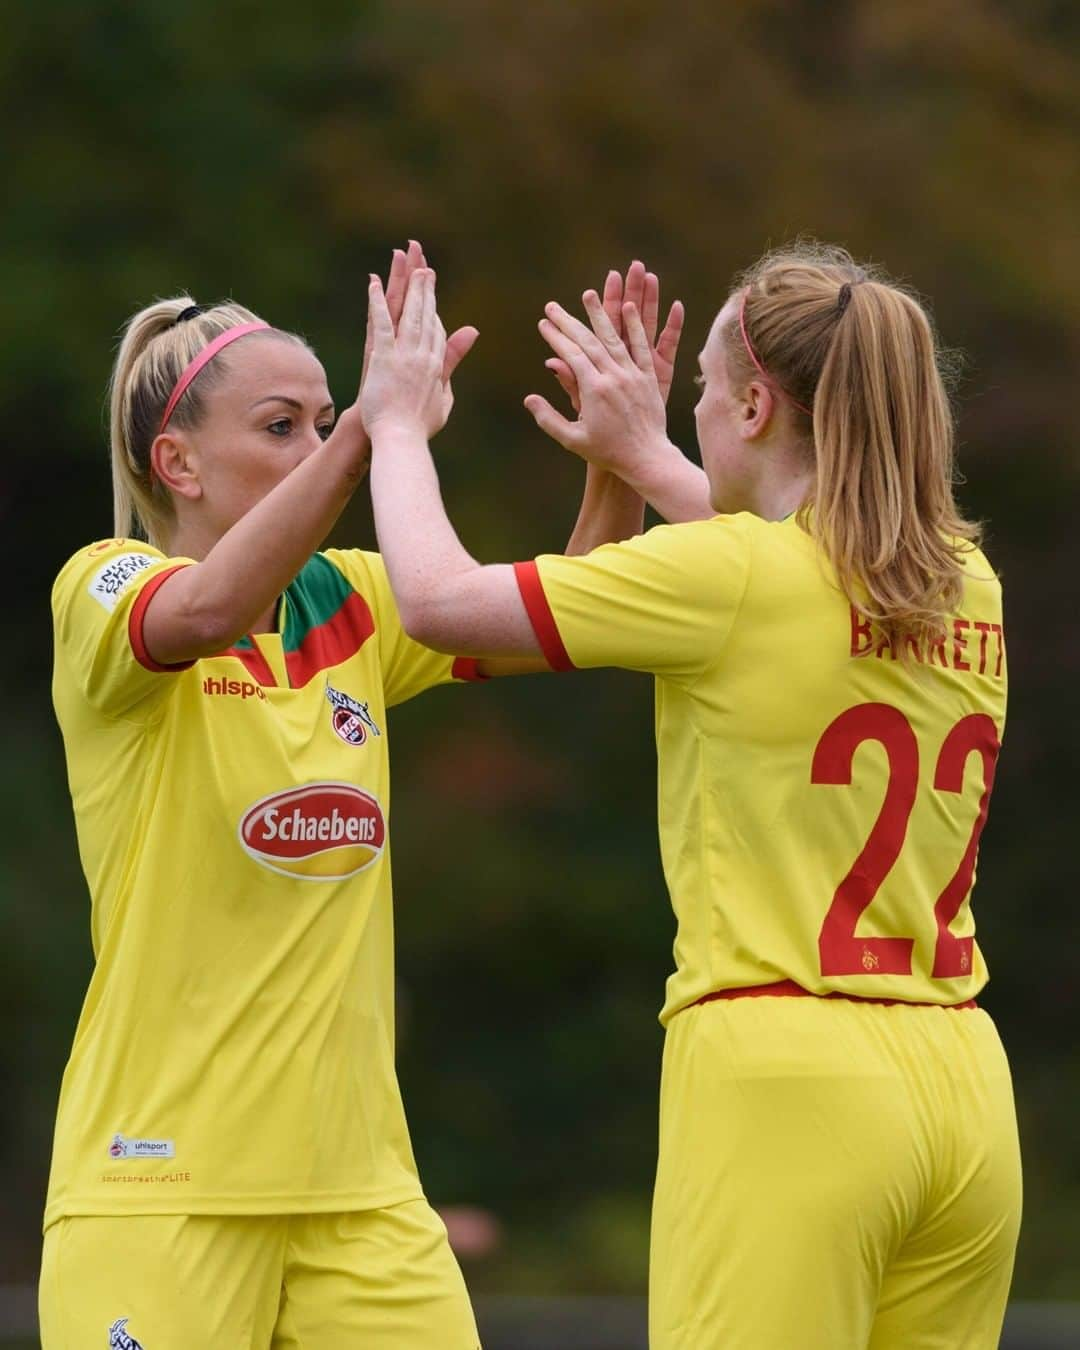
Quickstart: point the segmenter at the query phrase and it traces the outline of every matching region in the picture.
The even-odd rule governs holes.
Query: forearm
[[[565,551],[568,556],[584,554],[604,543],[617,542],[641,533],[644,527],[644,500],[639,493],[615,475],[593,464],[588,464],[585,485],[579,514]]]
[[[461,655],[534,657],[540,652],[510,565],[481,565],[464,549],[445,512],[435,469],[423,430],[389,423],[373,426],[372,499],[378,543],[406,632],[431,648]]]
[[[673,524],[711,518],[716,513],[711,504],[708,480],[703,470],[685,457],[679,448],[668,440],[650,453],[639,457],[623,474],[625,486],[642,497],[667,522]]]
[[[144,637],[151,654],[164,665],[194,659],[220,651],[251,630],[254,624],[274,603],[326,537],[364,475],[364,457],[351,445],[330,440],[305,460],[219,539],[196,566],[182,569],[163,586],[150,603],[144,620]]]

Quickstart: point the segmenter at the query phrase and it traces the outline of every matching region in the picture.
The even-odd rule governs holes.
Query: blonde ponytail
[[[963,588],[963,556],[979,538],[979,527],[963,518],[954,501],[954,423],[942,372],[949,360],[937,348],[931,323],[918,300],[873,269],[857,265],[846,252],[811,243],[766,256],[743,277],[746,334],[766,371],[790,399],[813,413],[792,412],[813,447],[817,478],[811,498],[800,508],[799,521],[818,539],[847,598],[864,617],[878,623],[898,654],[943,633],[946,617],[959,607]],[[725,335],[732,374],[752,379],[745,345],[735,323]]]
[[[162,549],[175,511],[168,491],[151,471],[150,452],[168,399],[186,365],[215,337],[235,326],[258,321],[258,316],[229,300],[201,311],[189,295],[181,295],[154,303],[133,315],[123,330],[110,381],[110,438],[114,507],[114,532],[119,538],[135,534]],[[189,429],[197,426],[203,414],[205,395],[227,371],[227,357],[215,357],[183,395],[170,418],[170,426]],[[300,342],[293,336],[270,328],[266,332]],[[179,320],[188,309],[198,312]]]

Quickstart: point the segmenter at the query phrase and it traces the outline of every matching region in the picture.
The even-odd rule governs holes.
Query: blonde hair
[[[124,326],[110,381],[110,437],[114,506],[114,533],[119,537],[138,535],[160,548],[175,512],[169,491],[152,472],[150,454],[166,404],[182,372],[194,357],[217,336],[235,326],[258,321],[258,315],[231,301],[221,302],[177,323],[183,311],[197,306],[190,296],[182,295],[155,302],[134,314]],[[182,395],[170,418],[169,427],[194,429],[204,416],[206,395],[228,372],[228,356],[225,352],[211,361]],[[264,333],[306,345],[300,337],[269,328]]]
[[[946,617],[959,607],[963,588],[963,556],[979,541],[979,526],[963,518],[955,502],[954,421],[945,380],[955,369],[955,357],[939,348],[930,318],[917,298],[872,267],[859,265],[842,249],[803,242],[768,254],[736,280],[745,295],[744,318],[747,338],[769,377],[791,401],[813,411],[792,411],[795,424],[812,442],[816,468],[815,487],[797,517],[827,555],[843,592],[858,612],[881,627],[896,651],[943,633]],[[746,383],[757,375],[735,317],[723,332],[730,375]]]

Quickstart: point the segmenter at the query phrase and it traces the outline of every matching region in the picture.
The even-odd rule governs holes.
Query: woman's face
[[[188,460],[200,487],[197,496],[205,523],[221,536],[327,439],[334,425],[334,410],[323,367],[310,351],[293,341],[257,336],[236,341],[219,359],[228,364],[222,379],[206,393],[204,418],[198,427],[183,433]]]

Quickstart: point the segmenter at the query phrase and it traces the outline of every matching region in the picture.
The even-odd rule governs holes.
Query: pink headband
[[[747,352],[754,365],[764,379],[770,383],[791,402],[797,408],[812,417],[812,409],[799,402],[778,383],[769,373],[755,352],[748,335],[745,322],[745,309],[749,290],[748,286],[743,292],[739,313],[739,321],[742,338]]]
[[[192,359],[182,372],[169,398],[160,422],[157,435],[164,431],[178,402],[192,382],[206,365],[225,347],[237,339],[257,330],[269,329],[270,325],[262,321],[233,326],[215,338]]]

